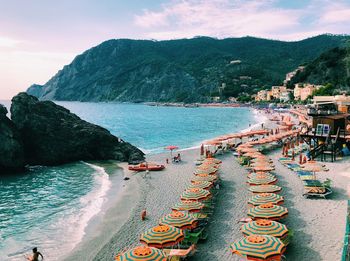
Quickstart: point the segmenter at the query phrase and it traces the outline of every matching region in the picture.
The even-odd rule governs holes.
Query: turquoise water
[[[254,117],[251,110],[247,108],[203,108],[160,107],[137,104],[90,103],[68,102],[59,102],[57,103],[67,108],[78,115],[85,120],[103,126],[119,137],[134,144],[146,152],[162,152],[165,145],[176,145],[182,148],[186,148],[198,145],[204,140],[212,138],[222,134],[238,131],[246,128],[251,124],[256,123],[258,119]]]
[[[1,177],[0,186],[0,260],[23,260],[23,254],[30,252],[32,247],[37,246],[44,253],[48,260],[61,260],[63,254],[67,254],[82,238],[88,221],[100,211],[107,192],[111,185],[110,179],[103,168],[81,162],[55,167],[35,167],[25,174]],[[137,104],[122,104],[58,102],[62,105],[86,120],[100,125],[106,128],[116,135],[136,145],[148,153],[162,152],[165,145],[176,145],[182,148],[186,148],[198,145],[204,140],[223,134],[242,130],[258,121],[252,111],[246,108],[192,108],[154,107]]]

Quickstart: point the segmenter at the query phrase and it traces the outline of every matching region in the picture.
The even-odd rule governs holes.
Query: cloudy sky
[[[254,0],[250,1],[236,0],[95,0],[61,0],[57,1],[37,0],[0,0],[0,99],[8,99],[20,91],[24,90],[33,83],[43,84],[51,78],[54,74],[66,64],[70,63],[76,55],[91,47],[112,38],[155,39],[159,40],[166,39],[188,38],[201,35],[223,38],[228,37],[252,36],[293,41],[324,33],[343,34],[350,34],[350,0]]]

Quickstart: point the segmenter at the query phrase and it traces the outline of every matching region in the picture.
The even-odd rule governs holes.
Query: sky
[[[0,99],[9,99],[20,91],[24,91],[33,83],[44,84],[65,65],[70,63],[76,55],[106,40],[116,38],[147,39],[163,40],[168,39],[190,38],[197,36],[209,36],[218,38],[252,36],[290,41],[298,40],[325,33],[340,34],[350,34],[350,0],[219,0],[93,0],[0,0]]]

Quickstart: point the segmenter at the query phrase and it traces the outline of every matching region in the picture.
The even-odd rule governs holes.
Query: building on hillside
[[[283,82],[286,87],[287,85],[292,79],[299,71],[303,71],[305,67],[303,66],[299,66],[298,68],[291,72],[287,73],[285,78],[284,82]]]
[[[237,98],[235,97],[229,97],[228,100],[229,102],[233,102],[233,103],[237,102]]]
[[[296,85],[295,83],[294,94],[295,100],[300,100],[304,101],[305,100],[310,96],[311,96],[313,92],[321,87],[320,85],[305,84],[297,83]]]
[[[256,94],[255,101],[266,101],[267,99],[267,90],[262,90],[260,91]]]
[[[344,93],[344,95],[326,96],[314,96],[313,101],[313,105],[320,107],[320,106],[329,104],[333,104],[335,105],[338,112],[341,113],[350,113],[350,96],[346,96]]]
[[[212,97],[211,98],[212,102],[219,102],[221,98],[219,97],[221,96],[214,96]]]
[[[286,91],[281,92],[279,98],[281,102],[286,102],[290,101],[290,95],[291,91],[290,90],[286,90]]]
[[[272,86],[271,90],[272,94],[272,97],[275,99],[280,99],[280,95],[282,92],[286,92],[287,91],[287,87],[285,86]]]

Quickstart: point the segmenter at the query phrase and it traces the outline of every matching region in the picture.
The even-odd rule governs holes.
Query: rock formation
[[[18,130],[12,121],[6,116],[8,110],[4,106],[0,104],[0,171],[2,172],[5,170],[21,170],[25,164],[23,146],[20,134]]]
[[[144,159],[144,154],[137,148],[128,143],[121,140],[114,136],[107,130],[99,126],[86,122],[68,110],[50,101],[40,101],[36,98],[25,93],[20,93],[12,99],[11,112],[11,117],[14,124],[18,129],[21,134],[24,146],[25,157],[28,164],[33,165],[55,165],[80,160],[98,160],[113,159],[121,161],[137,162]]]

